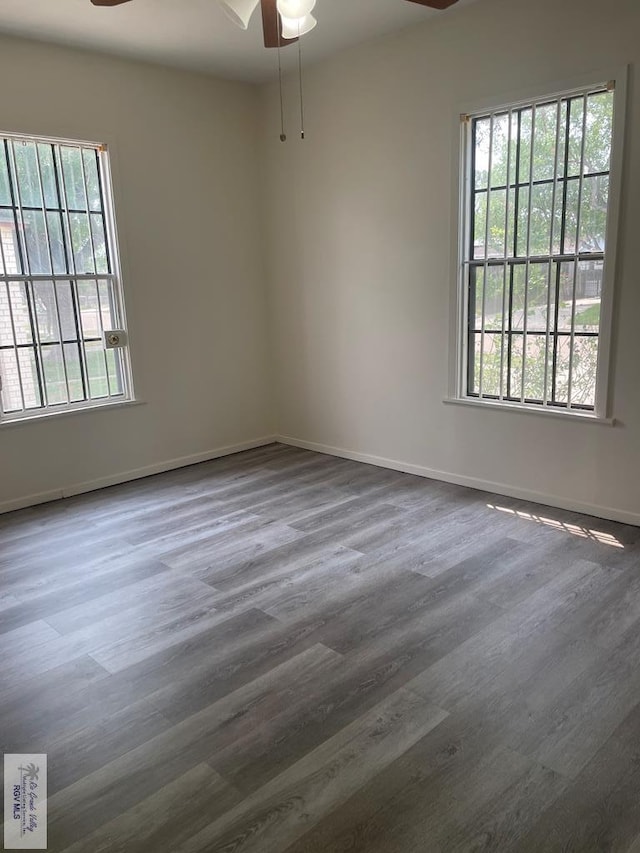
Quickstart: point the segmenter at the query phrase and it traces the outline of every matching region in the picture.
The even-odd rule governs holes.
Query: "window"
[[[104,145],[0,134],[0,357],[1,399],[0,418],[11,420],[129,400],[132,394],[123,302],[113,216],[108,155]]]
[[[613,262],[612,173],[616,91],[612,82],[463,117],[464,165],[461,325],[459,353],[459,398],[506,405],[604,416],[606,412],[606,383]]]

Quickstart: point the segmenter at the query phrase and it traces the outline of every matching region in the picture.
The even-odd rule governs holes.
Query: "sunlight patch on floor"
[[[601,544],[617,548],[624,549],[624,545],[612,534],[592,528],[572,523],[563,522],[559,520],[525,511],[512,509],[492,504],[487,504],[488,508],[528,521],[538,524],[585,539],[590,539]]]

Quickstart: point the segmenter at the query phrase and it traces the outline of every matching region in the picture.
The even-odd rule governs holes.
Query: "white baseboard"
[[[451,473],[364,453],[356,452],[282,435],[265,437],[179,458],[89,481],[73,484],[54,490],[30,495],[0,503],[0,514],[92,491],[192,465],[278,442],[284,444],[432,479],[541,504],[640,527],[640,515],[629,511],[566,499],[550,494],[536,492],[514,486]]]
[[[498,494],[535,503],[640,527],[640,514],[630,512],[625,510],[576,501],[550,494],[536,492],[514,486],[432,469],[426,467],[368,454],[361,453],[298,439],[290,436],[278,435],[275,440],[280,443],[398,471],[467,487],[481,491]]]
[[[20,498],[8,500],[0,504],[0,514],[22,509],[57,500],[64,497],[62,489],[57,489],[49,491],[25,496]]]
[[[247,450],[272,444],[277,440],[274,435],[261,438],[200,453],[178,458],[88,481],[69,485],[56,490],[30,495],[0,503],[0,514],[96,490],[123,483],[230,455]]]

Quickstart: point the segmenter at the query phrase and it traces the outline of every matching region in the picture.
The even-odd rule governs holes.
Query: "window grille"
[[[0,134],[0,340],[1,416],[7,420],[128,400],[132,396],[124,311],[119,270],[107,149],[98,144]]]
[[[615,90],[605,85],[514,106],[464,116],[466,190],[463,207],[463,275],[464,287],[461,397],[485,401],[569,411],[595,412],[597,401],[602,318],[606,277],[612,159]]]

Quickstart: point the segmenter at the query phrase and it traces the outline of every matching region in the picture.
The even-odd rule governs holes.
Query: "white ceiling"
[[[256,10],[247,32],[240,30],[229,21],[219,7],[217,0],[134,0],[119,7],[101,8],[92,6],[89,0],[0,0],[0,32],[209,72],[230,78],[251,81],[265,80],[277,73],[277,51],[263,49],[260,10]],[[313,62],[338,50],[379,35],[426,21],[436,15],[458,14],[460,7],[475,0],[464,0],[446,12],[437,12],[404,0],[318,0],[315,13],[319,23],[313,32],[304,37],[303,47],[306,62]],[[282,51],[286,68],[297,58],[295,47]]]

